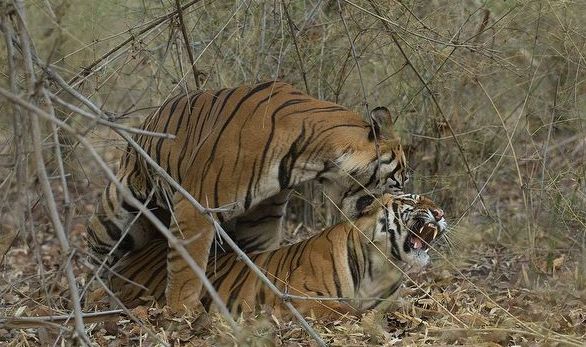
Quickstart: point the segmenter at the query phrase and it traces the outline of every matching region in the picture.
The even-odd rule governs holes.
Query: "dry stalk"
[[[54,315],[52,316],[22,317],[6,317],[0,318],[0,324],[9,328],[16,329],[24,329],[44,327],[54,327],[61,328],[65,325],[68,324],[71,317],[70,315]],[[94,323],[118,319],[123,310],[112,310],[110,311],[95,312],[87,313],[83,313],[82,317],[83,317],[85,323]]]
[[[66,234],[70,233],[72,221],[73,219],[75,210],[72,205],[65,172],[58,130],[54,123],[50,123],[51,130],[53,137],[54,153],[57,163],[59,177],[63,192],[63,205],[65,209],[64,223],[64,227]],[[48,113],[55,117],[54,109],[50,99],[48,91],[44,88],[41,89],[42,97]]]
[[[122,42],[116,46],[86,67],[69,81],[68,84],[72,85],[77,82],[83,77],[84,79],[88,77],[93,74],[93,70],[96,66],[116,52],[127,45],[135,40],[136,38],[152,29],[153,28],[171,19],[177,15],[177,9],[166,14],[154,19],[151,23],[144,28],[133,34],[127,39]],[[202,0],[193,0],[179,8],[182,12]]]
[[[375,12],[373,15],[381,20],[381,22],[389,34],[394,43],[397,47],[408,65],[428,92],[439,113],[441,116],[443,121],[447,124],[450,134],[454,140],[460,154],[470,180],[478,194],[481,203],[486,213],[490,216],[491,214],[486,206],[479,187],[475,179],[462,146],[456,135],[456,133],[438,101],[434,93],[429,86],[404,50],[398,39],[396,34],[389,26],[389,21],[382,17],[377,6],[373,1],[369,0],[369,1]],[[343,0],[350,4],[361,9],[362,8],[353,4],[347,0]]]
[[[19,115],[20,110],[16,105],[12,105],[12,115],[15,153],[14,158],[14,163],[16,175],[16,185],[17,197],[15,209],[18,226],[18,230],[27,230],[26,222],[25,209],[29,207],[29,194],[27,189],[27,159],[25,153],[25,149],[26,145],[24,133],[26,130],[25,124]],[[0,21],[0,28],[4,35],[6,47],[7,67],[7,72],[10,89],[13,93],[18,93],[17,78],[17,67],[14,59],[15,53],[12,39],[13,35],[11,26],[8,25],[9,17],[4,15]],[[38,264],[42,264],[39,247],[35,237],[33,240],[33,250]],[[34,233],[31,227],[28,234],[34,237]],[[42,274],[42,266],[41,268],[41,276]]]
[[[54,229],[64,254],[69,255],[71,250],[66,232],[61,222],[53,193],[49,181],[47,174],[42,151],[42,141],[40,124],[38,118],[30,116],[33,151],[37,168],[37,174],[45,199],[47,209]],[[35,92],[35,77],[30,39],[26,25],[26,18],[24,8],[24,4],[22,0],[15,0],[15,6],[18,17],[18,34],[20,39],[23,56],[23,62],[28,92],[31,97]],[[66,278],[68,283],[75,322],[75,330],[80,343],[90,345],[91,343],[84,329],[84,324],[81,312],[80,298],[72,265],[68,260],[65,265]],[[44,88],[41,84],[40,89]]]
[[[42,151],[42,146],[41,131],[39,121],[37,117],[31,117],[31,126],[33,147],[35,159],[37,167],[37,173],[45,199],[50,218],[59,241],[63,250],[64,254],[70,254],[71,250],[65,230],[60,220],[59,214],[44,163]],[[75,328],[79,338],[89,345],[90,343],[89,339],[85,333],[84,328],[80,300],[75,277],[71,262],[67,261],[65,268],[68,284],[70,288],[70,295],[74,311],[75,323]]]
[[[246,0],[242,0],[236,9],[227,20],[226,22],[218,31],[214,36],[201,51],[199,55],[194,59],[194,64],[197,64],[201,58],[224,31],[227,27],[229,23],[230,23],[246,2]],[[171,90],[167,96],[167,98],[171,96],[175,91],[184,81],[187,75],[185,72],[177,82],[175,86]]]
[[[343,0],[343,1],[365,13],[370,15],[380,20],[385,23],[385,27],[389,27],[387,26],[390,25],[408,34],[425,40],[431,42],[445,46],[454,47],[462,47],[474,50],[474,49],[478,48],[476,46],[463,43],[456,43],[449,41],[443,41],[430,37],[408,30],[404,28],[400,25],[381,15],[380,12],[375,11],[374,13],[348,0]],[[371,6],[374,3],[370,2]]]
[[[185,25],[184,21],[183,10],[180,4],[180,0],[175,0],[177,16],[178,16],[180,26],[186,48],[190,62],[195,82],[197,89],[200,89],[200,84],[199,77],[200,73],[196,66],[194,59],[193,52],[192,46],[191,48],[189,37]]]
[[[284,0],[282,0],[282,5],[284,9],[290,31],[291,36],[293,41],[297,56],[299,65],[304,83],[307,94],[311,94],[310,91],[309,85],[307,80],[306,71],[298,44],[296,35],[294,29],[293,23],[290,17],[287,6]]]

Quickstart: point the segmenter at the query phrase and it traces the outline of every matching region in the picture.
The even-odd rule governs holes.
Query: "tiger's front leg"
[[[175,219],[171,223],[171,231],[175,237],[184,241],[184,246],[197,265],[205,272],[210,248],[214,239],[215,231],[213,225],[186,199],[177,192],[174,197],[174,209]],[[175,248],[170,248],[167,259],[168,278],[166,292],[167,304],[172,308],[179,311],[190,310],[203,310],[199,298],[202,291],[202,282]]]

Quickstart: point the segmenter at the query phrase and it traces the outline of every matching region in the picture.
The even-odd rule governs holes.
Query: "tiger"
[[[198,201],[213,211],[213,216],[226,230],[232,239],[244,250],[260,252],[277,248],[281,239],[281,225],[292,190],[304,182],[318,181],[330,199],[344,211],[351,212],[358,197],[363,191],[380,192],[400,192],[408,178],[405,155],[398,136],[394,130],[390,111],[384,107],[375,108],[370,114],[371,121],[364,120],[361,115],[332,102],[316,99],[281,81],[270,81],[255,85],[206,91],[187,92],[170,98],[156,111],[147,117],[140,128],[149,132],[172,134],[173,138],[149,135],[145,132],[134,135],[134,140],[149,156]],[[120,161],[116,177],[138,200],[142,202],[181,240],[197,265],[203,269],[208,264],[210,248],[214,241],[215,231],[213,224],[182,195],[156,174],[144,158],[129,144]],[[115,184],[107,184],[100,198],[95,212],[88,222],[87,235],[90,253],[101,265],[125,267],[120,261],[132,262],[141,255],[140,250],[163,236],[139,211],[123,199]],[[166,304],[178,311],[198,305],[203,284],[175,249],[170,249],[167,254]]]
[[[428,265],[430,258],[427,252],[447,232],[447,223],[442,209],[426,196],[410,194],[396,196],[385,194],[378,197],[366,195],[358,199],[356,207],[357,218],[328,227],[309,239],[271,251],[249,254],[252,261],[293,304],[302,315],[323,319],[337,319],[345,315],[357,317],[369,310],[385,311],[391,306],[407,270],[415,271]],[[262,309],[267,309],[278,317],[290,317],[290,312],[283,304],[283,300],[270,290],[248,266],[234,253],[227,253],[216,259],[210,259],[207,270],[207,275],[222,300],[234,316],[251,315]],[[151,296],[161,304],[163,301],[166,277],[164,264],[159,264],[155,276],[151,278],[138,276],[139,283],[150,285],[149,290],[141,292],[144,297]],[[166,242],[152,244],[143,254],[148,263],[163,263],[155,260],[165,253]],[[204,308],[211,311],[218,309],[205,292],[201,298]],[[143,274],[141,266],[135,263],[119,270],[124,274],[135,272]],[[141,291],[140,287],[126,283],[126,295],[128,290]],[[119,279],[118,285],[124,284],[123,280]]]

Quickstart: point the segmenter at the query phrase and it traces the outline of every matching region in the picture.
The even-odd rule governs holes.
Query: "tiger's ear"
[[[385,107],[377,107],[370,112],[370,116],[372,120],[374,129],[371,128],[369,135],[369,139],[372,140],[375,138],[375,133],[377,139],[385,138],[392,134],[393,125],[392,116],[391,112]]]

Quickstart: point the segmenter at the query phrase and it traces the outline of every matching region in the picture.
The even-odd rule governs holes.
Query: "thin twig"
[[[52,327],[56,324],[67,324],[71,317],[70,315],[57,315],[55,316],[22,317],[0,317],[0,325],[15,329],[21,329],[36,328],[48,326]],[[81,315],[86,323],[92,323],[108,321],[117,319],[124,310],[118,309],[120,310],[114,310],[98,312],[84,313]],[[61,325],[57,325],[57,327],[61,327]]]
[[[74,209],[72,204],[68,187],[64,165],[62,156],[61,145],[59,137],[58,129],[55,124],[51,122],[50,124],[51,130],[53,136],[54,154],[57,164],[58,172],[63,192],[63,205],[65,210],[64,223],[64,227],[66,234],[70,233],[72,221],[74,216]],[[42,97],[49,114],[55,117],[54,109],[51,101],[49,97],[49,92],[44,88],[41,89]]]
[[[25,153],[26,142],[24,134],[26,131],[25,123],[19,115],[21,112],[19,106],[12,104],[12,115],[14,139],[14,160],[17,196],[15,209],[19,232],[27,230],[25,209],[30,207],[30,198],[27,186],[27,161]],[[10,89],[13,93],[18,93],[17,78],[17,67],[14,58],[15,52],[14,52],[12,28],[6,23],[10,20],[5,14],[0,21],[0,27],[3,32],[6,46],[7,70]],[[32,228],[26,232],[33,237],[33,251],[38,265],[42,264],[39,246]],[[40,273],[44,282],[43,270],[41,265],[41,272]],[[17,239],[15,235],[13,242]],[[1,258],[4,259],[4,253]]]
[[[69,80],[67,84],[73,84],[78,81],[82,77],[87,77],[92,71],[96,66],[116,52],[123,47],[132,42],[139,36],[147,32],[151,29],[157,26],[162,23],[171,19],[177,14],[177,9],[170,12],[155,19],[147,26],[134,34],[130,31],[131,35],[125,40],[116,46],[86,67],[79,73],[71,79]],[[202,0],[193,0],[179,8],[183,11],[188,8],[201,1]]]
[[[558,91],[560,84],[560,78],[559,76],[555,87],[554,98],[551,111],[551,118],[550,123],[548,127],[548,132],[546,140],[543,147],[543,158],[542,162],[541,183],[541,193],[542,195],[544,190],[545,184],[545,178],[547,158],[548,149],[550,141],[557,110]],[[540,203],[544,200],[540,198]],[[541,205],[538,209],[540,211],[541,209]]]
[[[175,0],[176,7],[176,11],[179,19],[179,22],[184,41],[190,62],[196,86],[199,91],[200,85],[199,77],[200,73],[196,66],[194,59],[192,46],[191,46],[187,31],[185,26],[183,12],[182,8],[180,4],[180,0]]]
[[[82,109],[64,101],[55,94],[49,93],[50,99],[73,112],[78,114],[89,119],[98,124],[109,127],[114,129],[118,129],[133,134],[139,134],[143,135],[168,139],[174,139],[176,135],[165,133],[153,132],[145,130],[129,127],[116,123],[105,120],[103,118],[95,116],[95,114],[86,111]],[[90,125],[88,131],[92,126]]]
[[[406,62],[417,77],[420,82],[424,85],[443,120],[446,124],[451,135],[455,142],[463,162],[468,175],[479,196],[480,201],[486,213],[490,216],[491,214],[486,206],[479,187],[475,179],[465,154],[463,147],[457,137],[456,133],[438,101],[434,93],[410,59],[399,42],[395,34],[388,25],[388,21],[380,15],[380,12],[376,4],[371,0],[368,1],[375,12],[375,16],[380,19],[383,25],[388,32],[395,45],[396,45]],[[347,3],[351,3],[349,1],[345,0]]]
[[[44,196],[49,216],[64,254],[70,254],[71,250],[67,236],[60,219],[59,214],[47,174],[42,151],[42,144],[40,124],[37,117],[30,117],[33,147],[33,151],[37,168],[37,173]],[[23,53],[23,61],[25,69],[29,95],[33,96],[35,85],[35,79],[30,39],[26,25],[26,17],[24,9],[24,4],[22,0],[15,0],[15,5],[18,15],[18,22],[20,40]],[[85,331],[81,311],[80,299],[75,276],[71,263],[67,262],[65,265],[66,276],[69,288],[75,323],[75,330],[81,343],[90,345],[91,343]]]
[[[399,25],[398,23],[394,22],[387,18],[382,16],[378,10],[375,10],[375,13],[372,12],[348,0],[343,0],[343,1],[365,13],[377,18],[383,22],[388,29],[388,25],[391,25],[404,32],[413,36],[435,43],[451,47],[465,47],[471,49],[476,49],[477,47],[473,45],[464,44],[451,42],[452,41],[442,41],[414,32],[408,30]],[[374,5],[370,0],[371,6]]]
[[[71,250],[64,228],[60,220],[58,211],[53,193],[47,175],[42,152],[42,148],[41,131],[39,121],[37,117],[31,117],[31,128],[34,154],[37,167],[37,173],[42,190],[44,194],[46,203],[50,218],[59,241],[63,250],[64,254],[69,254]],[[71,263],[67,262],[65,266],[66,276],[70,290],[71,302],[74,309],[75,327],[80,339],[89,345],[90,343],[89,339],[85,333],[81,311],[80,299],[78,291],[75,277]]]
[[[284,9],[291,35],[293,41],[297,56],[299,65],[307,94],[311,94],[309,86],[307,79],[306,72],[304,64],[304,60],[302,59],[294,29],[293,23],[290,17],[287,6],[284,0],[282,0],[282,5]]]

